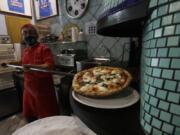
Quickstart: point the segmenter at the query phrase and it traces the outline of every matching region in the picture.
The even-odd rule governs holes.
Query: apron
[[[55,115],[58,115],[58,106],[54,88],[52,76],[51,74],[47,73],[32,71],[28,72],[24,72],[24,85],[23,104],[23,113],[24,117],[29,118],[31,117],[42,118]],[[53,58],[50,49],[46,46],[42,44],[38,44],[38,45],[24,49],[23,53],[22,64],[42,64],[46,63],[52,67],[53,67]]]

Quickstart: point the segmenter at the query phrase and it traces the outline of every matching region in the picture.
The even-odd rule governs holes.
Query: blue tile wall
[[[97,21],[98,18],[100,14],[102,14],[105,9],[107,8],[111,8],[112,4],[111,1],[107,0],[101,1],[103,0],[89,0],[89,5],[87,10],[84,15],[80,18],[76,19],[72,19],[68,17],[65,11],[65,0],[58,0],[59,2],[59,16],[54,18],[50,20],[51,28],[51,33],[56,34],[54,35],[59,35],[60,32],[63,31],[64,26],[71,23],[76,24],[85,31],[85,24],[88,22],[93,21]],[[118,60],[119,61],[128,61],[129,59],[129,38],[111,37],[106,37],[96,34],[94,35],[86,35],[87,40],[88,44],[88,55],[90,58],[93,57],[98,57],[102,56],[109,57],[107,50],[105,50],[104,46],[110,50],[111,52],[112,57]],[[119,3],[123,0],[114,0],[115,2],[115,4],[119,2]]]
[[[147,135],[180,135],[180,0],[150,0],[149,6],[149,10],[151,10],[151,13],[147,22],[145,26],[143,37],[143,45],[141,63],[142,63],[141,68],[141,109],[140,122],[144,130]]]

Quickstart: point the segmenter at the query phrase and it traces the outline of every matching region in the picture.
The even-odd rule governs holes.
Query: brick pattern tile
[[[143,39],[142,62],[141,69],[141,76],[143,81],[141,81],[141,90],[143,94],[141,96],[143,104],[141,104],[141,124],[147,134],[158,135],[179,135],[180,133],[180,78],[180,1],[176,0],[150,0],[149,7],[152,11],[147,22],[144,32]]]

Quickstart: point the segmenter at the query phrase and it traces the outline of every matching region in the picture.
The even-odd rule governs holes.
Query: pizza
[[[129,84],[132,79],[131,74],[127,71],[121,68],[112,67],[102,66],[98,66],[100,67],[96,67],[81,71],[81,72],[76,73],[73,79],[72,86],[73,90],[77,93],[85,96],[92,97],[106,97],[118,93],[126,88]]]

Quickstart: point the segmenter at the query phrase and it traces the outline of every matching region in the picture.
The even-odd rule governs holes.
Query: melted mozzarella
[[[111,80],[113,81],[111,82],[115,83],[119,82],[119,80],[115,78]]]
[[[108,91],[108,88],[103,86],[105,83],[98,83],[97,86],[98,86],[98,90],[101,91]]]
[[[90,81],[91,83],[95,83],[96,82],[96,78],[94,77],[92,77]]]
[[[100,71],[102,72],[101,73],[105,74],[110,72],[108,71],[110,70],[104,69]]]
[[[91,80],[91,78],[89,77],[83,77],[83,81],[86,82],[90,82]]]
[[[118,70],[113,70],[112,69],[111,74],[119,74]]]
[[[83,86],[80,88],[80,91],[86,91],[92,87],[90,84],[87,84]]]
[[[93,73],[95,76],[103,74],[101,72],[101,69],[97,68],[96,67],[93,71]]]
[[[108,89],[107,88],[102,86],[98,86],[98,90],[101,91],[108,91]]]

